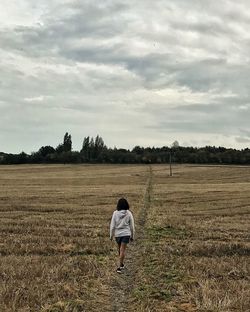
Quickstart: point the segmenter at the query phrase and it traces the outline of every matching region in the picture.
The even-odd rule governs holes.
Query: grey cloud
[[[175,113],[181,112],[182,113],[200,113],[216,115],[219,114],[224,115],[231,114],[235,116],[239,114],[242,118],[244,114],[248,119],[245,108],[244,110],[240,109],[240,106],[239,106],[236,101],[236,106],[232,99],[222,98],[223,99],[218,99],[213,103],[198,103],[187,105],[178,105],[178,106],[171,109],[169,109]]]
[[[195,135],[208,135],[221,134],[225,133],[226,136],[234,136],[238,133],[230,123],[225,123],[225,119],[220,119],[207,118],[205,119],[196,119],[185,121],[187,120],[179,120],[181,119],[174,120],[162,121],[156,126],[150,126],[150,128],[155,129],[162,132],[169,133],[178,133],[180,136],[182,133],[189,134],[191,137]]]
[[[44,56],[49,54],[53,56],[52,49],[57,48],[63,51],[66,44],[73,39],[90,38],[96,39],[101,38],[107,38],[112,37],[117,34],[120,35],[126,28],[126,18],[120,19],[119,13],[127,7],[123,4],[115,4],[110,1],[106,1],[107,5],[102,5],[91,2],[73,5],[74,10],[67,17],[67,11],[72,8],[66,6],[63,10],[63,15],[57,19],[57,18],[51,16],[46,18],[43,25],[39,24],[35,26],[18,26],[13,29],[11,28],[6,28],[0,32],[1,41],[3,45],[11,50],[16,50],[27,55],[35,57]]]
[[[218,36],[233,35],[231,34],[236,35],[233,28],[231,26],[230,29],[226,23],[225,25],[225,22],[218,18],[212,17],[210,17],[210,19],[206,21],[201,21],[203,20],[190,22],[189,24],[185,23],[185,21],[177,21],[172,23],[172,28],[180,30],[186,32],[188,31],[195,32],[203,36],[205,35]]]
[[[249,120],[249,114],[243,111],[237,109],[234,105],[225,103],[219,104],[195,104],[182,106],[182,105],[172,108],[163,108],[157,111],[153,109],[152,114],[156,115],[157,124],[149,125],[152,129],[157,129],[161,131],[180,133],[213,134],[222,134],[235,136],[244,134],[245,138],[250,133],[249,131],[240,129],[239,124],[242,127],[248,128]],[[239,140],[236,142],[244,142]]]
[[[234,90],[238,93],[243,92],[243,96],[248,90],[248,86],[250,82],[249,71],[249,66],[239,65],[232,65],[228,64],[223,60],[202,60],[204,61],[190,63],[185,67],[177,70],[176,78],[180,85],[184,85],[189,87],[193,90],[204,90],[217,89],[226,91],[227,90]]]
[[[235,140],[240,143],[249,143],[250,141],[250,139],[248,138],[240,137],[236,137]]]
[[[249,46],[250,38],[245,30],[249,24],[249,4],[245,1],[232,2],[227,0],[223,0],[219,3],[197,0],[187,1],[183,0],[154,2],[147,0],[141,2],[107,1],[68,2],[63,5],[59,0],[43,1],[46,10],[37,2],[24,0],[41,13],[39,21],[31,25],[10,25],[6,22],[0,30],[0,53],[1,59],[0,94],[1,128],[5,133],[19,131],[23,128],[31,132],[42,133],[48,131],[62,131],[65,123],[82,133],[81,124],[86,131],[101,124],[101,130],[110,133],[111,121],[108,117],[115,112],[114,119],[123,116],[124,108],[122,102],[127,103],[126,112],[139,120],[138,124],[143,134],[147,127],[151,127],[156,135],[165,131],[183,133],[221,134],[230,135],[238,144],[249,138],[248,127],[250,96],[249,92],[250,76]],[[172,90],[172,96],[159,96],[155,93],[159,90]],[[177,98],[184,88],[189,98]],[[194,95],[202,93],[206,103],[202,103]],[[41,102],[24,100],[41,97]],[[147,144],[147,137],[141,144]],[[134,133],[130,133],[131,141]]]
[[[53,19],[42,27],[19,27],[6,33],[2,33],[2,44],[7,48],[31,57],[46,57],[53,58],[60,57],[66,61],[118,65],[122,66],[135,73],[143,79],[145,88],[163,88],[168,86],[172,83],[177,83],[181,86],[186,86],[195,91],[203,91],[215,88],[227,90],[234,89],[239,93],[248,92],[249,76],[249,65],[231,65],[227,63],[226,54],[223,59],[220,54],[215,58],[206,59],[195,61],[182,60],[181,55],[177,56],[172,52],[168,53],[151,53],[141,56],[135,54],[126,44],[126,32],[130,19],[125,13],[130,8],[121,4],[113,5],[110,0],[107,6],[99,6],[95,4],[80,5],[74,6],[74,13],[69,16],[59,18],[59,20]],[[204,35],[207,30],[211,28],[208,24],[202,22],[189,24],[187,28],[185,22],[174,22],[169,24],[171,30],[175,29],[177,24],[182,25],[183,34],[190,28],[194,27]],[[96,44],[80,47],[74,47],[71,40],[77,40],[83,38],[92,38]],[[108,43],[103,43],[102,39],[114,39],[118,36],[122,39],[124,37],[125,41],[121,40],[117,42],[112,40]],[[227,27],[218,23],[212,26],[218,31],[221,31]],[[176,37],[173,45],[182,46]],[[147,33],[142,33],[140,38],[147,37]],[[194,5],[198,5],[195,0]]]
[[[250,139],[250,131],[250,127],[248,127],[249,130],[245,129],[240,129],[240,133],[244,135],[244,137],[247,137],[247,139]]]

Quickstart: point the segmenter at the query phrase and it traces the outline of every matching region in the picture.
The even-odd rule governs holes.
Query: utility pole
[[[169,162],[170,176],[172,176],[172,160],[171,147],[170,150]]]

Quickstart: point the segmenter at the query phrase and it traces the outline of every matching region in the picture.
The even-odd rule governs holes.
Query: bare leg
[[[120,252],[121,244],[119,244],[117,245],[118,249],[118,254],[120,257]]]
[[[120,266],[123,266],[124,263],[125,253],[127,245],[126,243],[121,243],[119,257],[120,262]]]

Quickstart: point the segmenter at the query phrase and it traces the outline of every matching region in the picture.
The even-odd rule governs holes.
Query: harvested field
[[[136,290],[140,303],[137,310],[160,311],[250,311],[250,207],[250,167],[214,167],[176,166],[174,177],[170,177],[159,167],[153,166],[153,186],[151,204],[146,225],[147,236],[142,247],[148,256],[141,263],[142,270],[138,281],[139,285]],[[148,299],[143,301],[143,297]]]
[[[167,167],[160,165],[147,166],[141,165],[26,165],[22,166],[0,166],[0,274],[1,278],[0,291],[0,311],[175,311],[249,311],[250,271],[250,171],[250,167],[174,166],[174,177],[169,177]],[[128,270],[121,276],[116,276],[116,251],[115,244],[109,241],[109,222],[117,201],[120,196],[125,196],[129,201],[136,220],[137,240],[128,249]]]

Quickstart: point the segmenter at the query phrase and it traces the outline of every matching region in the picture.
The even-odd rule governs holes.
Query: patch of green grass
[[[171,301],[172,297],[172,296],[169,290],[168,289],[160,288],[155,285],[147,285],[143,284],[145,285],[140,285],[140,286],[134,289],[133,294],[136,299],[143,300],[146,298],[150,298],[168,302]]]
[[[147,229],[148,235],[149,235],[151,239],[156,240],[163,238],[168,238],[166,237],[180,239],[185,239],[190,236],[186,229],[182,229],[173,227],[169,225],[161,226],[163,227],[154,225]]]
[[[170,302],[172,300],[172,296],[169,290],[167,289],[162,289],[160,290],[156,290],[152,293],[152,297],[155,299],[163,301]]]
[[[149,286],[147,285],[141,285],[133,289],[133,296],[137,299],[142,299],[148,296],[149,290]]]
[[[176,266],[174,255],[166,255],[164,246],[166,239],[187,239],[190,235],[186,229],[179,228],[168,225],[158,226],[160,225],[154,225],[145,229],[144,252],[147,255],[140,264],[141,270],[137,275],[141,277],[137,281],[137,286],[133,291],[133,296],[136,302],[141,302],[145,309],[153,302],[164,305],[173,300],[178,292],[178,287],[182,281],[183,277]]]
[[[174,271],[170,271],[164,272],[160,275],[160,279],[165,283],[171,285],[175,284],[176,283],[181,281],[182,279],[182,278],[178,272],[173,270]]]
[[[157,246],[153,244],[151,239],[151,245],[149,245],[145,248],[145,252],[147,256],[141,264],[142,272],[141,270],[139,282],[133,292],[133,295],[136,300],[143,302],[147,299],[150,299],[158,301],[163,301],[166,303],[171,301],[175,295],[177,288],[183,277],[181,276],[172,260],[168,259],[168,261],[161,255],[162,250],[161,246]]]
[[[49,307],[42,310],[44,312],[81,312],[86,311],[85,308],[85,304],[83,300],[71,300],[69,301],[61,301],[54,304]]]

